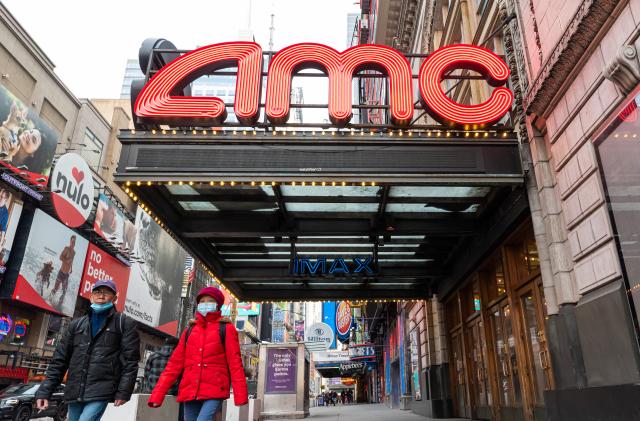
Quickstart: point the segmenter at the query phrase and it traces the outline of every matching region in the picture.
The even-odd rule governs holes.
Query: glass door
[[[467,386],[464,359],[462,330],[459,330],[452,334],[451,345],[452,343],[452,359],[455,389],[455,395],[456,415],[460,417],[466,417],[470,415],[467,410]]]
[[[491,389],[488,380],[488,375],[486,351],[485,340],[483,331],[484,327],[481,318],[477,317],[467,325],[467,331],[469,348],[469,356],[468,360],[470,364],[469,370],[471,386],[470,390],[474,397],[473,401],[475,417],[481,419],[490,419],[492,402]]]
[[[491,326],[494,350],[495,350],[499,396],[501,410],[505,418],[512,418],[508,415],[515,416],[522,413],[522,394],[519,379],[519,368],[516,355],[516,339],[513,330],[511,317],[513,313],[510,306],[504,299],[501,303],[492,308],[491,313]]]
[[[536,280],[519,291],[519,297],[522,310],[523,325],[525,329],[525,345],[529,367],[531,373],[532,393],[531,401],[533,405],[534,419],[544,419],[544,391],[552,388],[552,373],[544,326],[544,321],[546,317],[546,310],[539,280]]]

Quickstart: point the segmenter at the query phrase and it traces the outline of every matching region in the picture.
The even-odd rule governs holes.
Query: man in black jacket
[[[55,351],[44,381],[36,394],[38,409],[45,410],[48,406],[48,401],[52,393],[62,381],[67,372],[67,377],[64,398],[69,404],[68,421],[95,421],[100,420],[109,402],[114,402],[115,406],[123,405],[129,400],[135,385],[140,356],[139,347],[139,338],[136,328],[136,322],[124,315],[115,311],[114,305],[117,295],[117,287],[111,279],[96,281],[92,290],[91,301],[91,308],[88,314],[72,321]]]

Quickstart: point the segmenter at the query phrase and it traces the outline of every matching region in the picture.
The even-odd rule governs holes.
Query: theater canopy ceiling
[[[367,105],[357,100],[355,107],[361,107],[358,120],[351,122],[339,103],[323,105],[333,123],[313,124],[287,123],[280,102],[270,108],[258,100],[254,111],[248,99],[240,111],[237,104],[222,104],[220,109],[198,109],[211,105],[189,96],[187,82],[169,87],[165,98],[143,81],[133,98],[137,129],[120,133],[122,152],[115,180],[142,206],[158,219],[237,296],[244,300],[419,298],[464,275],[463,266],[481,258],[527,210],[518,143],[508,124],[508,116],[496,123],[496,115],[474,122],[468,117],[479,110],[469,107],[468,115],[456,117],[457,107],[444,104],[435,112],[427,101],[404,104],[402,96],[390,97],[391,104],[375,106],[384,120],[375,122],[370,114],[365,120]],[[146,64],[152,83],[168,66],[159,59],[173,51],[156,47]],[[496,87],[505,77],[461,62],[454,68],[473,68]],[[193,120],[193,112],[172,119],[162,113],[176,114],[193,105],[199,113],[219,113],[214,117]],[[420,112],[429,112],[445,124],[410,124]],[[258,61],[258,79],[270,93],[269,75]],[[245,56],[257,53],[249,49],[230,63],[242,71]],[[223,123],[227,114],[237,116],[236,123]],[[221,48],[195,50],[216,55]],[[451,67],[430,70],[452,75]],[[237,81],[236,89],[255,89],[248,85]],[[397,55],[389,48],[390,69]],[[190,56],[176,50],[170,58]],[[392,75],[384,73],[375,77],[394,80]],[[494,115],[499,103],[485,112]],[[206,67],[212,75],[221,67]],[[459,80],[478,76],[458,75]],[[249,60],[244,69],[257,65]]]

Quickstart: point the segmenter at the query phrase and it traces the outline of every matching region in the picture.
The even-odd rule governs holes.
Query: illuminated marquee
[[[352,47],[342,52],[321,44],[303,43],[290,46],[275,54],[269,65],[265,101],[265,115],[274,124],[284,124],[289,120],[291,81],[294,74],[302,69],[313,68],[323,71],[329,78],[329,116],[333,124],[340,127],[348,124],[352,116],[352,78],[361,70],[377,70],[387,76],[389,81],[389,111],[393,125],[408,126],[414,115],[411,68],[406,58],[396,50],[382,45],[365,44]],[[241,124],[254,125],[259,115],[260,87],[262,76],[262,49],[258,44],[251,42],[228,42],[202,47],[181,56],[162,68],[144,87],[135,101],[134,111],[140,122],[158,124],[215,126],[222,124],[227,117],[223,101],[216,97],[194,97],[177,95],[186,85],[201,76],[226,67],[238,66],[234,111]],[[440,48],[425,59],[421,66],[418,79],[421,101],[427,112],[435,119],[447,125],[477,128],[492,124],[500,120],[511,107],[513,95],[509,89],[501,86],[508,82],[509,70],[505,62],[493,52],[478,46],[459,44]],[[481,104],[465,105],[451,100],[442,89],[441,83],[446,73],[455,69],[473,70],[485,76],[489,84],[495,87],[490,98]]]

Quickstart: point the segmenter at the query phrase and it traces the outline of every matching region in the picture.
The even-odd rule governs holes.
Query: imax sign
[[[326,257],[320,257],[316,259],[302,258],[295,258],[291,260],[291,273],[294,275],[348,275],[352,274],[361,275],[373,275],[375,272],[371,266],[373,261],[371,256],[367,257],[358,257],[346,258],[338,257],[329,262]]]

